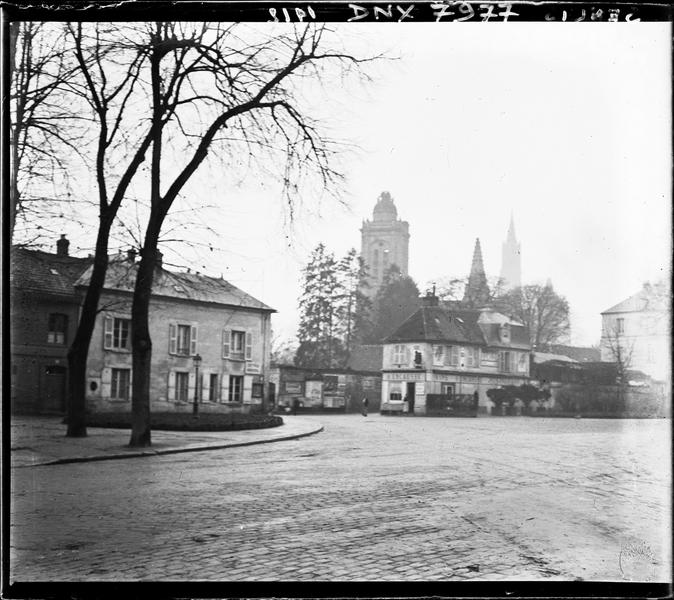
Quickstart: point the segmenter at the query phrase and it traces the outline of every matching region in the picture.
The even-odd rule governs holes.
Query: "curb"
[[[239,442],[182,448],[171,448],[159,450],[142,450],[125,453],[105,455],[98,455],[83,457],[62,458],[28,465],[18,465],[11,468],[27,468],[39,466],[46,466],[99,461],[144,457],[193,452],[199,452],[246,446],[257,445],[303,438],[316,434],[324,430],[324,426],[320,425],[315,429],[306,432],[268,439]]]

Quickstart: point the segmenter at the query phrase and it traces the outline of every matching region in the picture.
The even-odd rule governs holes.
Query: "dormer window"
[[[505,343],[509,343],[510,341],[510,325],[507,323],[503,323],[500,328],[500,336],[501,342]]]

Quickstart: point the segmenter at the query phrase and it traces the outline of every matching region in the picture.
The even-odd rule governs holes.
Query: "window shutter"
[[[405,347],[404,350],[404,364],[405,364],[409,365],[411,361],[411,352],[409,347]]]
[[[222,382],[221,391],[222,389],[221,398],[221,402],[229,402],[229,375],[226,373],[222,375]]]
[[[252,333],[250,332],[246,332],[245,335],[245,358],[249,361],[252,357]]]
[[[101,396],[104,398],[110,398],[111,390],[111,368],[106,367],[102,369],[101,376]]]
[[[175,324],[171,323],[169,326],[169,354],[177,354],[177,329]]]
[[[175,373],[173,370],[169,370],[168,379],[167,400],[170,402],[175,402]]]
[[[195,325],[191,326],[190,346],[190,355],[195,356],[197,353],[197,326]]]
[[[252,385],[253,377],[248,375],[243,377],[243,391],[242,402],[245,404],[250,404],[252,400]]]
[[[187,401],[192,402],[195,396],[195,380],[196,380],[194,372],[189,372],[188,377],[188,394]]]
[[[226,329],[223,329],[223,335],[222,333],[223,343],[223,348],[222,352],[223,358],[228,358],[230,354],[230,331]]]
[[[104,349],[111,349],[113,342],[113,318],[110,316],[105,316],[104,323]]]
[[[210,371],[205,371],[200,373],[200,386],[201,392],[200,397],[201,401],[208,401],[210,396]]]

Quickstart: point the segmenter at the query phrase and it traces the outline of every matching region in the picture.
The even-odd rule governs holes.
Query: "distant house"
[[[425,414],[428,394],[473,396],[477,393],[479,412],[487,413],[492,405],[487,396],[487,390],[506,385],[520,385],[528,381],[531,348],[526,327],[504,315],[489,309],[451,309],[438,306],[438,299],[430,292],[424,299],[424,305],[406,320],[384,343],[382,378],[382,411],[399,411],[406,407],[412,413]]]
[[[68,256],[69,242],[63,234],[57,242],[56,254],[41,251],[12,247],[10,255],[11,410],[16,413],[64,413],[68,380],[67,352],[75,334],[79,318],[80,299],[74,288],[75,281],[91,263],[91,259]]]
[[[601,361],[612,362],[616,360],[616,344],[620,345],[629,359],[629,367],[643,372],[658,380],[669,381],[671,364],[671,298],[668,286],[664,282],[656,284],[645,284],[640,291],[602,313]]]
[[[267,393],[271,330],[270,319],[273,309],[224,280],[193,273],[181,273],[164,270],[160,261],[155,272],[150,306],[150,329],[152,341],[151,406],[152,411],[190,411],[196,395],[202,412],[248,412],[253,407],[261,405]],[[113,257],[109,264],[87,363],[87,407],[94,411],[126,411],[130,409],[131,382],[133,377],[131,347],[131,304],[137,266],[134,253]],[[75,283],[76,289],[83,293],[90,278],[89,268]],[[194,358],[201,356],[198,381]]]

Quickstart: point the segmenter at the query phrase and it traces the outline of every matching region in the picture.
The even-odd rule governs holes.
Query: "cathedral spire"
[[[464,294],[463,303],[471,307],[481,306],[487,302],[490,294],[485,273],[480,242],[479,238],[476,238],[470,273]]]
[[[513,289],[522,285],[521,278],[521,246],[516,237],[513,211],[511,211],[511,217],[506,238],[502,245],[502,260],[500,277],[502,286],[504,290]]]

